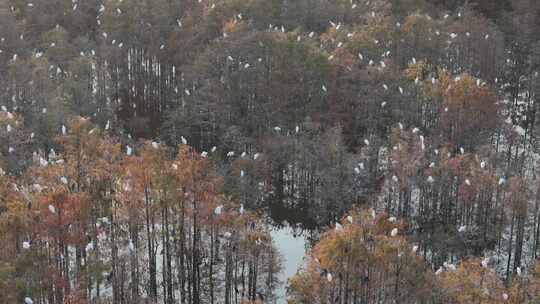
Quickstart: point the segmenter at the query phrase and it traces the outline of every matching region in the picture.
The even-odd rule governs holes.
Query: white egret
[[[223,205],[221,205],[217,206],[214,210],[214,214],[219,215],[222,213]]]

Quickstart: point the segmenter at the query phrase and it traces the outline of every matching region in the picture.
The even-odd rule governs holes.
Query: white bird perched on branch
[[[131,156],[132,154],[132,149],[128,144],[126,147],[126,152],[127,156]]]
[[[159,143],[158,143],[154,141],[151,143],[151,144],[154,149],[159,149]]]
[[[499,185],[503,185],[506,181],[505,178],[501,177],[498,182]]]
[[[432,176],[428,176],[427,181],[429,183],[434,183],[435,180],[434,179]]]
[[[54,206],[53,205],[49,205],[48,208],[49,211],[54,214],[56,213],[56,210]]]
[[[188,143],[186,138],[182,136],[181,137],[181,141],[183,145],[187,145]]]
[[[353,217],[350,215],[347,216],[347,221],[352,224],[353,222]]]
[[[211,149],[211,153],[214,153],[217,149],[216,145],[215,147],[214,145]]]
[[[214,214],[219,215],[222,213],[223,205],[220,205],[216,207],[214,211]]]
[[[29,249],[30,247],[30,243],[26,241],[25,240],[22,244],[23,249]]]
[[[26,304],[32,304],[34,303],[32,299],[29,297],[25,297],[24,302]]]
[[[227,157],[233,157],[235,153],[234,151],[230,151],[227,153]]]
[[[327,280],[328,282],[332,282],[333,276],[332,278],[332,274],[328,272],[327,275]]]
[[[239,210],[239,212],[241,215],[245,213],[244,205],[242,203]]]
[[[393,181],[397,183],[399,180],[397,176],[395,175],[393,175],[392,178]]]
[[[370,143],[368,139],[364,139],[364,142],[367,147],[368,145],[369,147]]]
[[[335,229],[336,231],[340,231],[343,230],[343,227],[340,223],[336,222],[335,225]]]
[[[412,248],[412,252],[415,253],[417,252],[418,248],[417,244],[416,246],[415,244]]]
[[[276,132],[280,132],[281,130],[282,129],[278,126],[274,127],[274,129]]]
[[[393,223],[394,222],[397,220],[396,217],[392,216],[393,217],[389,217],[388,220],[388,221]]]
[[[466,231],[466,227],[467,226],[463,225],[458,228],[458,232],[462,232]]]
[[[85,248],[86,251],[89,252],[87,251],[92,251],[94,247],[93,243],[91,241],[90,244],[89,242]]]
[[[398,235],[398,230],[397,228],[393,228],[391,232],[391,236],[394,237]]]
[[[454,264],[450,263],[444,262],[444,267],[450,271],[454,271],[456,270],[456,266]]]
[[[469,179],[466,179],[465,182],[466,185],[471,186],[471,183]]]
[[[208,152],[204,151],[202,152],[201,153],[201,157],[206,158],[208,156]]]

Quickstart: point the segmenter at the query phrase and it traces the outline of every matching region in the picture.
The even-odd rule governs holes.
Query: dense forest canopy
[[[50,304],[71,303],[283,303],[276,291],[285,284],[289,303],[540,303],[540,156],[538,111],[540,104],[540,0],[0,0],[0,286],[0,303]],[[311,243],[303,267],[287,282],[279,278],[284,258],[272,238],[271,227],[286,225],[309,233]]]

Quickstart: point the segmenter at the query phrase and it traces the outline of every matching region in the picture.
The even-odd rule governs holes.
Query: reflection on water
[[[283,226],[280,228],[275,228],[271,233],[275,243],[284,258],[283,265],[283,270],[279,277],[283,283],[277,293],[279,298],[277,304],[286,303],[285,293],[286,293],[287,280],[294,275],[302,263],[306,247],[306,239],[301,233],[295,232],[290,226]]]
[[[304,204],[293,205],[293,206],[287,204],[282,200],[274,198],[269,200],[267,213],[270,221],[273,228],[271,233],[276,246],[284,258],[283,265],[283,270],[280,276],[280,281],[283,283],[280,288],[276,293],[278,297],[278,304],[286,303],[286,294],[287,280],[294,275],[302,264],[306,251],[311,245],[315,243],[318,237],[318,229],[321,227],[316,218],[310,216],[309,208],[311,207]]]

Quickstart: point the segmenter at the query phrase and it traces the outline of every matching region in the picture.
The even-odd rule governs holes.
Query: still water
[[[279,228],[274,228],[271,233],[274,241],[277,247],[281,253],[284,259],[283,264],[283,270],[280,278],[283,283],[277,292],[278,298],[277,304],[286,303],[286,292],[287,280],[295,274],[298,269],[302,264],[306,248],[306,239],[304,235],[294,231],[293,229],[288,226],[284,226]]]

